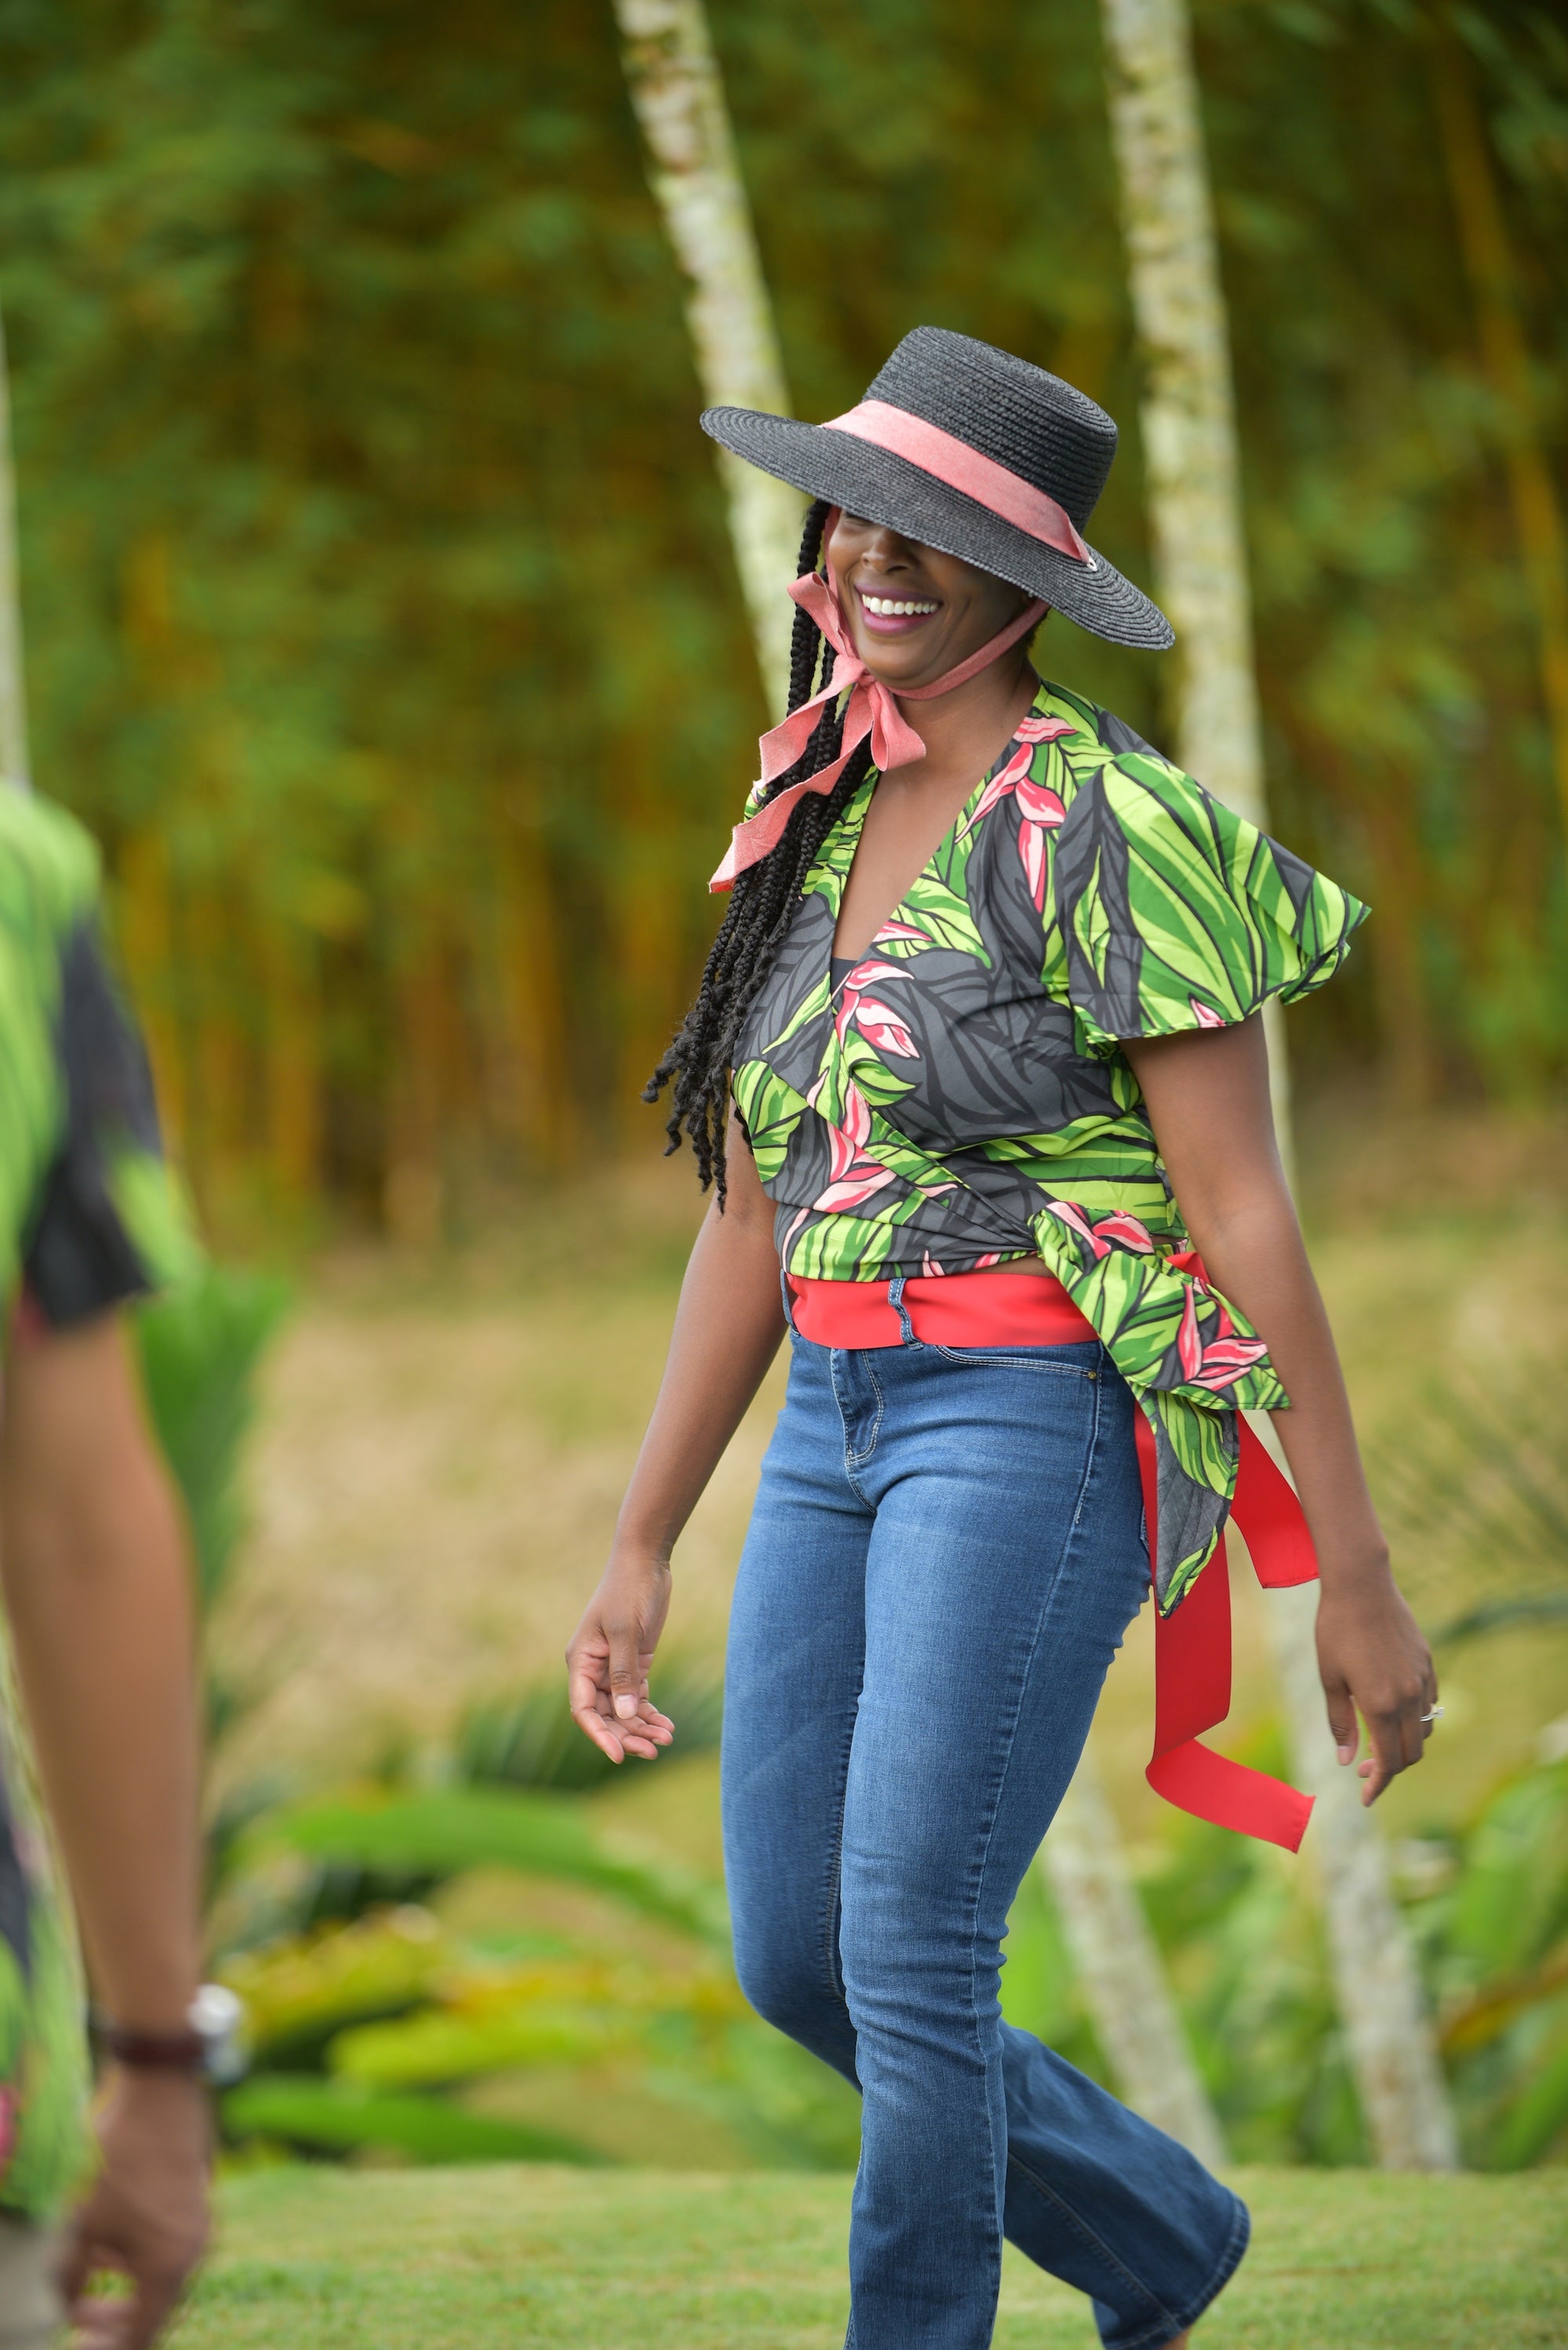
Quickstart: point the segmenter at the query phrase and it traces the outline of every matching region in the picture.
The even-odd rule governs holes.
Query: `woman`
[[[1365,909],[1219,805],[1110,715],[1033,674],[1027,643],[1047,606],[1118,643],[1168,646],[1164,618],[1082,539],[1116,447],[1112,420],[1058,379],[966,338],[922,328],[905,339],[855,411],[825,428],[717,409],[702,423],[728,447],[809,494],[787,721],[763,741],[763,775],[714,885],[733,889],[696,1003],[649,1087],[674,1081],[671,1148],[686,1134],[717,1197],[691,1254],[664,1380],[605,1573],[567,1652],[576,1719],[609,1756],[652,1756],[672,1735],[647,1685],[670,1595],[671,1548],[789,1326],[792,1370],[738,1575],[728,1661],[722,1767],[726,1860],[741,1983],[760,2012],[859,2085],[865,2102],[849,2251],[855,2350],[977,2350],[992,2339],[1002,2235],[1089,2295],[1110,2350],[1181,2343],[1245,2250],[1245,2208],[1187,2153],[999,2016],[999,1949],[1012,1899],[1077,1762],[1106,1667],[1153,1575],[1163,1644],[1155,1783],[1189,1809],[1295,1844],[1304,1804],[1195,1742],[1226,1708],[1223,1524],[1235,1498],[1289,1551],[1288,1497],[1238,1413],[1274,1409],[1322,1570],[1317,1642],[1331,1727],[1346,1763],[1366,1721],[1366,1801],[1420,1754],[1437,1704],[1431,1658],[1397,1589],[1365,1484],[1335,1355],[1275,1153],[1260,1006],[1304,994],[1334,972]],[[1313,1571],[1305,1538],[1268,1573],[1285,1581]]]

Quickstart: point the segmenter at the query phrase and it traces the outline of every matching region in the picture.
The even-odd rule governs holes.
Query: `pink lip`
[[[937,616],[937,612],[897,616],[875,614],[867,609],[865,600],[867,590],[857,585],[855,591],[859,603],[862,622],[869,635],[885,638],[898,638],[913,632]],[[935,600],[926,598],[897,597],[893,591],[871,590],[877,594],[887,593],[889,600]]]

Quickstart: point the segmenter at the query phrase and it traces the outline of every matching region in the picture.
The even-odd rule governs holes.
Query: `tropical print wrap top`
[[[1011,743],[864,956],[836,988],[829,965],[840,901],[876,781],[871,775],[825,841],[784,944],[745,1019],[732,1084],[790,1274],[863,1281],[980,1268],[1022,1255],[1040,1256],[1094,1327],[1151,1424],[1158,1467],[1157,1601],[1168,1616],[1216,1550],[1236,1488],[1239,1411],[1288,1403],[1262,1340],[1205,1277],[1182,1224],[1137,1080],[1118,1042],[1240,1023],[1272,995],[1288,1003],[1322,984],[1339,966],[1367,909],[1214,798],[1114,716],[1055,684],[1043,683]]]

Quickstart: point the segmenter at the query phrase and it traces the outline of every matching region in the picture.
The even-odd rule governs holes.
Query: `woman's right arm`
[[[732,1118],[729,1139],[727,1203],[722,1213],[715,1201],[702,1223],[686,1271],[660,1389],[618,1517],[610,1559],[566,1650],[570,1707],[580,1728],[617,1763],[628,1752],[651,1760],[672,1735],[672,1726],[648,1699],[648,1672],[670,1603],[671,1551],[774,1357],[784,1330],[778,1260],[773,1239],[774,1204],[763,1191],[742,1132]]]

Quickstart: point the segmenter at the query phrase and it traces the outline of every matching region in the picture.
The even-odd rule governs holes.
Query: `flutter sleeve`
[[[1076,793],[1057,836],[1055,901],[1066,990],[1081,1052],[1109,1059],[1121,1041],[1238,1024],[1272,996],[1288,1003],[1312,992],[1334,974],[1367,908],[1221,803],[1189,776],[1144,746],[1115,756]]]
[[[24,1300],[28,1312],[52,1329],[65,1328],[179,1280],[194,1269],[198,1254],[180,1191],[164,1161],[148,1064],[139,1031],[108,962],[95,914],[89,912],[68,937],[62,952],[55,1037],[64,1114],[63,1128],[27,1236],[23,1261]]]

